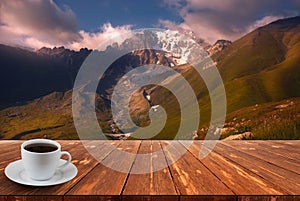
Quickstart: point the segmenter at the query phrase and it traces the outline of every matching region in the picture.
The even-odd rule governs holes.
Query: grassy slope
[[[17,135],[22,135],[21,133],[27,132],[29,133],[23,136],[27,139],[32,138],[41,138],[45,137],[53,139],[74,139],[78,138],[73,124],[71,113],[71,105],[70,92],[65,92],[68,94],[58,93],[53,93],[49,95],[39,99],[35,100],[28,104],[22,106],[12,107],[5,109],[0,111],[0,124],[1,126],[0,131],[1,137],[5,139],[9,139]]]
[[[255,136],[251,139],[300,139],[300,98],[286,99],[281,101],[264,103],[262,104],[256,104],[256,105],[243,108],[228,114],[227,117],[224,131],[227,131],[222,134],[221,138],[225,138],[230,135],[242,133],[248,131],[252,132]]]
[[[227,123],[231,122],[235,111],[239,111],[240,116],[249,115],[248,107],[256,105],[266,103],[266,108],[271,108],[268,114],[278,111],[273,107],[269,107],[277,101],[300,96],[300,73],[299,69],[300,59],[300,26],[279,24],[277,23],[259,29],[249,34],[232,44],[232,46],[214,57],[218,63],[218,67],[224,82],[227,98],[227,110],[228,112]],[[54,138],[60,138],[64,139],[77,137],[72,122],[71,112],[67,111],[68,107],[64,107],[56,109],[48,109],[41,105],[36,105],[30,104],[25,106],[7,109],[1,111],[1,116],[7,116],[7,111],[22,111],[21,113],[27,114],[26,118],[18,117],[1,118],[0,122],[2,126],[0,132],[6,139],[25,130],[30,130],[41,127],[42,128],[52,127],[56,125],[64,124],[65,126],[53,129],[44,130],[34,133],[35,137],[46,134]],[[162,132],[154,138],[157,139],[172,139],[178,128],[178,124],[180,120],[177,101],[169,92],[161,88],[158,88],[153,91],[153,96],[156,104],[162,104],[168,113],[168,120],[166,125]],[[182,73],[193,88],[198,98],[201,112],[201,118],[200,127],[206,127],[210,119],[210,102],[206,87],[201,78],[192,69]],[[141,110],[137,110],[133,112],[133,118],[139,125],[141,119],[147,119],[147,112]],[[265,113],[260,111],[265,111],[262,106],[261,110],[257,110],[257,114],[249,117],[256,119]],[[253,128],[258,129],[260,124],[251,124]],[[297,110],[290,115],[296,115],[300,112]],[[179,90],[184,94],[184,87]],[[31,109],[38,106],[39,110]],[[266,119],[263,115],[261,119]],[[32,137],[28,135],[25,137]]]
[[[216,56],[216,60],[223,60],[217,65],[224,80],[228,101],[228,111],[230,112],[246,106],[254,105],[254,104],[280,100],[291,97],[296,97],[300,95],[299,84],[300,71],[298,70],[300,61],[299,49],[300,47],[300,26],[291,28],[283,32],[283,28],[274,25],[270,25],[259,29],[253,32],[237,41],[229,48],[220,54]]]
[[[214,57],[215,61],[219,61],[218,68],[223,79],[225,87],[227,99],[227,111],[229,115],[233,112],[237,110],[258,104],[267,103],[272,104],[277,101],[300,96],[300,73],[299,69],[300,61],[300,26],[291,25],[287,26],[275,24],[270,25],[259,29],[234,42],[232,46]],[[191,70],[184,74],[194,89],[199,99],[199,103],[201,111],[201,118],[200,127],[206,127],[210,120],[210,102],[203,82],[196,73]],[[172,133],[176,132],[173,124],[168,128]],[[172,105],[174,101],[170,99],[165,105]],[[177,118],[171,114],[170,118],[176,120]]]

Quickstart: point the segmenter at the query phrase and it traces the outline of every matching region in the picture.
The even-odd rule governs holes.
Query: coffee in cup
[[[65,151],[61,151],[61,147],[59,143],[55,141],[46,139],[35,139],[33,140],[29,140],[22,143],[21,148],[22,162],[26,172],[31,179],[36,180],[48,180],[54,175],[56,170],[64,168],[71,162],[71,154]],[[59,161],[62,155],[67,155],[68,159],[63,165],[59,166]]]
[[[33,143],[35,144],[30,144],[24,147],[24,149],[30,152],[43,153],[52,152],[58,149],[58,147],[54,145],[46,143]]]

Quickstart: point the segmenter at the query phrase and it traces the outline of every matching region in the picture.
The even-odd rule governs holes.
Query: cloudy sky
[[[210,43],[214,43],[218,39],[226,39],[234,41],[243,35],[258,27],[284,17],[296,16],[300,14],[300,0],[189,0],[152,0],[146,1],[124,0],[91,0],[87,1],[63,0],[56,1],[52,0],[0,0],[0,43],[16,46],[29,47],[35,49],[43,47],[65,46],[72,49],[79,49],[83,47],[95,49],[100,42],[107,40],[115,35],[124,33],[134,29],[156,27],[175,29],[186,29],[194,31],[197,35]]]

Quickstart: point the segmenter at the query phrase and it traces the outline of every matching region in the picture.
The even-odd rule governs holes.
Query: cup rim
[[[21,149],[22,151],[27,153],[34,154],[43,155],[52,154],[61,150],[61,145],[57,142],[53,140],[47,139],[31,139],[26,141],[21,144]],[[34,143],[46,143],[51,144],[57,146],[57,149],[53,151],[49,152],[40,153],[38,152],[32,152],[25,149],[25,145],[26,146]]]

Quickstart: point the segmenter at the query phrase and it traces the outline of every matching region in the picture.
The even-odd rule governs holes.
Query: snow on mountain
[[[172,53],[172,57],[175,62],[179,65],[184,64],[186,64],[192,53],[197,47],[198,49],[201,44],[198,44],[194,39],[189,36],[188,35],[173,31],[167,30],[166,31],[162,31],[156,32],[156,33],[158,40],[158,44],[161,46],[162,50],[167,52]]]

